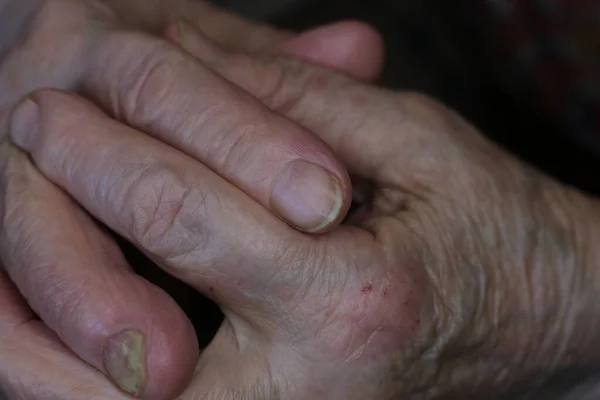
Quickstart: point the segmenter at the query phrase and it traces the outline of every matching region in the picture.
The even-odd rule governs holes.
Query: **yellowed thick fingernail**
[[[309,233],[319,232],[329,226],[339,217],[343,204],[343,191],[340,180],[334,175],[318,165],[302,160],[296,160],[280,175],[272,193],[271,203],[275,210],[285,219],[297,227]]]
[[[140,396],[146,384],[146,379],[145,340],[143,334],[136,330],[126,330],[108,339],[105,346],[104,357],[104,365],[107,375],[125,392],[134,396]]]

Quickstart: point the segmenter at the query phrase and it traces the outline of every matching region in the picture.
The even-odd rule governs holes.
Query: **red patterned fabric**
[[[489,54],[500,71],[504,70],[507,81],[515,85],[514,89],[533,94],[533,98],[524,100],[537,104],[552,118],[565,125],[565,130],[578,134],[600,147],[600,0],[465,0],[479,18],[493,49]]]

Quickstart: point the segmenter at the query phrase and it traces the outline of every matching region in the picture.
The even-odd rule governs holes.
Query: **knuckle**
[[[345,106],[338,102],[335,107],[331,107],[332,93],[353,93],[356,87],[356,83],[343,75],[337,74],[325,69],[310,65],[299,60],[278,56],[264,59],[265,76],[270,76],[270,79],[263,79],[265,87],[260,98],[274,111],[301,121],[328,121],[338,117],[338,113]],[[354,108],[352,121],[361,121]],[[310,125],[318,122],[306,122]]]
[[[182,66],[186,59],[181,53],[174,51],[168,43],[160,39],[149,37],[137,32],[129,32],[123,41],[128,43],[128,48],[134,49],[137,57],[127,56],[128,62],[134,62],[126,67],[126,72],[116,87],[117,97],[123,103],[115,111],[123,113],[123,117],[127,122],[147,125],[151,125],[156,116],[157,112],[163,106],[169,90],[174,82],[181,77]]]
[[[239,124],[237,128],[228,130],[225,134],[220,136],[216,141],[220,143],[211,153],[210,157],[215,160],[216,169],[227,175],[239,176],[241,174],[245,174],[245,169],[253,165],[256,161],[257,152],[263,152],[264,148],[259,149],[261,141],[259,133],[264,129],[269,130],[268,124],[262,124],[258,123]]]
[[[319,84],[315,84],[324,79],[322,75],[314,72],[315,70],[307,67],[298,61],[289,59],[278,58],[270,60],[267,65],[265,73],[272,77],[270,84],[264,91],[263,98],[271,107],[275,111],[285,114],[291,114],[302,105],[307,93]]]
[[[405,146],[415,148],[415,154],[420,154],[425,143],[428,143],[428,152],[447,158],[447,146],[452,146],[452,114],[441,103],[427,95],[419,92],[398,92],[392,94],[391,103],[396,113],[392,120],[397,122],[397,126],[405,127],[408,129],[398,129],[390,130],[395,138],[404,142]],[[428,168],[435,168],[438,164],[427,162],[414,158],[414,165],[416,169]],[[443,151],[445,155],[437,154]],[[446,146],[441,146],[442,141]]]
[[[220,71],[226,76],[269,106],[268,100],[273,89],[274,84],[281,78],[283,71],[280,67],[265,57],[260,58],[241,53],[234,53],[225,55],[210,67]]]
[[[427,150],[441,159],[447,159],[454,156],[451,165],[461,166],[466,159],[462,149],[473,146],[480,141],[479,134],[476,129],[458,114],[443,103],[423,93],[408,92],[397,94],[397,105],[404,119],[404,123],[411,126],[412,130],[418,134],[413,137],[413,143],[417,146],[419,141],[427,141],[434,144]],[[439,163],[421,163],[420,168],[427,168],[429,174],[437,176],[443,171],[439,171]],[[460,158],[456,157],[460,153]]]
[[[123,205],[130,208],[131,224],[130,232],[133,240],[146,250],[166,261],[182,258],[187,256],[198,248],[206,248],[209,236],[206,215],[206,193],[188,183],[183,176],[170,167],[162,165],[154,165],[143,170],[137,178],[127,189]]]
[[[282,113],[292,112],[302,101],[307,90],[311,88],[311,84],[320,73],[316,72],[316,68],[310,68],[298,61],[278,56],[264,56],[260,57],[237,54],[228,56],[225,62],[218,67],[224,69],[226,75],[251,93],[269,108]]]
[[[243,70],[254,71],[259,79],[251,80],[257,85],[256,90],[257,97],[271,108],[279,108],[282,100],[282,96],[287,73],[281,64],[272,60],[265,59],[261,61],[251,60],[249,56],[234,56],[231,56],[231,62],[238,65]],[[239,57],[244,57],[241,61]]]

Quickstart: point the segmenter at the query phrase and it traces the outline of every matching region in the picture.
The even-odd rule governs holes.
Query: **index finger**
[[[289,223],[301,230],[313,233],[329,230],[343,219],[349,207],[351,186],[348,174],[326,143],[311,132],[268,109],[251,96],[224,79],[175,46],[163,40],[141,34],[117,32],[106,34],[100,44],[95,64],[104,68],[89,70],[85,83],[88,94],[102,104],[119,119],[165,142],[195,158]],[[282,73],[274,68],[273,75]]]

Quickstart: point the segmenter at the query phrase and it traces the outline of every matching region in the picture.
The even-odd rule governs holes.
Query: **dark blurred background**
[[[594,148],[569,132],[563,132],[556,123],[543,115],[525,91],[515,92],[505,73],[500,74],[496,60],[488,58],[490,42],[487,37],[482,36],[479,24],[484,22],[472,13],[469,1],[406,0],[213,0],[217,4],[230,8],[248,17],[290,29],[301,30],[320,24],[348,18],[369,22],[383,34],[387,44],[387,64],[381,82],[385,86],[401,89],[414,89],[425,92],[443,101],[461,113],[493,139],[526,160],[561,180],[595,194],[600,194],[600,157],[594,157]]]

